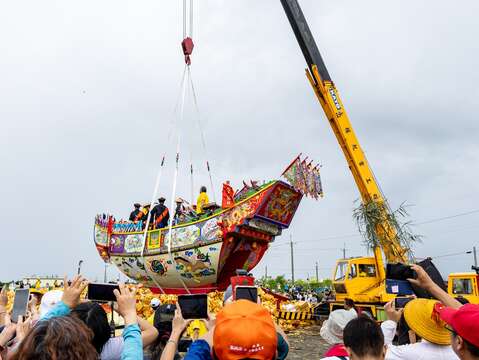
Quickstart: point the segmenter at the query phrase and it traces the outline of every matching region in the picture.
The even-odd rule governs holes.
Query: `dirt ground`
[[[287,359],[295,360],[312,359],[320,359],[322,354],[329,348],[329,345],[319,336],[320,328],[319,324],[302,329],[298,329],[287,334],[290,342],[290,351]]]

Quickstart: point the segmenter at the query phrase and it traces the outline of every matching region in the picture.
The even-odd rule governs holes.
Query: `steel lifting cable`
[[[170,122],[170,126],[165,147],[169,146],[174,129],[177,127],[177,116],[175,116],[178,110],[178,106],[181,102],[182,106],[182,110],[183,112],[184,96],[186,84],[186,70],[187,66],[185,64],[185,68],[182,77],[180,85],[180,89],[178,94],[175,106],[173,110],[173,117],[174,121]],[[147,234],[151,219],[151,212],[149,212],[147,218],[143,235],[141,258],[145,267],[145,271],[164,295],[165,292],[161,286],[156,280],[153,274],[150,273],[146,264],[145,255],[144,253],[145,251],[147,240]],[[166,149],[163,153],[162,159],[159,171],[158,171],[154,190],[150,204],[150,209],[152,209],[155,201],[157,197],[164,167],[166,158]]]
[[[187,27],[187,0],[183,0],[183,37],[182,46],[185,57],[185,66],[181,83],[179,99],[181,95],[180,117],[180,121],[183,122],[186,93],[189,89],[189,85],[191,85],[196,111],[199,117],[199,109],[195,92],[191,77],[190,67],[191,63],[190,56],[193,50],[194,46],[192,39],[193,33],[193,0],[189,1],[189,34]],[[191,293],[176,268],[177,263],[171,252],[173,223],[174,214],[169,218],[168,227],[168,253],[170,260],[174,265],[175,271],[179,276],[180,281],[187,292]],[[179,168],[180,146],[180,135],[178,134],[175,169],[170,209],[173,209],[176,195],[176,191]],[[157,177],[150,207],[152,208],[158,192],[165,160],[165,155],[163,155],[161,165]],[[143,237],[143,243],[141,255],[144,264],[146,265],[145,256],[145,252],[148,230],[151,219],[151,213],[149,211]],[[198,122],[200,130],[203,149],[206,155],[206,144],[200,119],[198,117]],[[216,202],[216,198],[209,164],[208,160],[206,160],[214,201]],[[169,144],[173,129],[177,129],[177,119],[175,115],[175,119],[168,133],[168,139],[167,143]],[[192,197],[193,195],[193,165],[191,160],[190,171],[191,179]],[[162,292],[165,293],[163,289],[153,276],[149,276]],[[174,110],[175,114],[178,108],[179,98]],[[149,275],[148,266],[145,266],[146,274]]]
[[[145,249],[148,230],[151,218],[151,211],[149,211],[148,214],[144,232],[143,237],[143,242],[141,256],[144,266],[146,274],[149,275],[148,266],[147,266],[144,254]],[[160,168],[157,175],[154,192],[150,204],[150,209],[152,208],[158,192],[163,169],[165,162],[165,156],[163,156]],[[154,276],[150,276],[150,277],[158,288],[159,288],[162,294],[165,294],[165,292],[161,286],[156,280]]]
[[[208,154],[206,148],[206,143],[203,129],[201,124],[199,107],[191,75],[190,64],[191,66],[191,56],[194,46],[193,39],[192,41],[193,33],[194,15],[193,0],[190,0],[189,4],[190,8],[189,21],[189,33],[186,25],[187,19],[187,1],[183,0],[183,38],[182,44],[183,52],[185,56],[185,62],[188,72],[187,76],[188,80],[187,81],[191,87],[195,108],[196,109],[198,126],[200,131],[202,144],[205,158],[206,158],[206,165],[209,177],[210,183],[210,188],[213,194],[213,199],[216,203],[216,194],[211,171],[210,165],[208,159]]]
[[[194,177],[193,164],[192,155],[190,151],[190,184],[191,204],[194,204]]]
[[[179,279],[184,288],[188,294],[191,294],[190,290],[181,277],[181,275],[178,271],[176,267],[177,263],[172,254],[171,249],[172,236],[173,216],[170,215],[168,223],[168,253],[170,260]],[[173,209],[176,193],[177,181],[179,169],[180,144],[180,136],[178,135],[175,170],[174,177],[172,193],[171,198],[171,204],[170,208]]]
[[[186,38],[187,36],[187,4],[187,0],[183,0],[183,38]]]
[[[204,155],[206,161],[206,165],[209,177],[214,202],[216,203],[216,194],[214,184],[212,177],[212,174],[208,158],[208,154],[205,137],[201,121],[201,114],[199,109],[198,102],[194,85],[191,74],[189,66],[187,70],[189,75],[187,77],[189,81],[191,88],[193,99],[193,101],[197,115],[197,124],[199,128]]]
[[[190,0],[190,30],[189,35],[192,39],[193,37],[193,0]]]
[[[184,55],[185,55],[185,63],[190,66],[191,62],[190,55],[191,55],[194,47],[194,44],[192,39],[193,33],[193,0],[190,0],[189,29],[187,27],[187,1],[183,0],[183,39],[181,43]]]
[[[170,215],[168,223],[168,254],[173,266],[175,271],[178,275],[179,280],[187,292],[187,293],[191,294],[187,286],[176,268],[177,264],[176,260],[173,258],[171,250],[172,234],[173,219],[174,215],[172,216]],[[173,182],[171,199],[171,203],[170,209],[173,209],[176,195],[176,191],[179,168],[180,148],[180,134],[178,134],[177,143],[176,155],[175,170]],[[180,122],[183,123],[184,119],[185,101],[187,88],[186,81],[183,84],[181,100],[180,113]]]
[[[187,0],[183,0],[183,38],[189,37],[188,36],[193,39],[193,0],[190,0],[189,5],[189,31],[188,33],[187,25],[188,21],[187,16]]]

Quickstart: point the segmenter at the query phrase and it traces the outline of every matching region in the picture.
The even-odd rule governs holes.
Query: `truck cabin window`
[[[464,294],[468,295],[473,293],[472,284],[472,283],[471,279],[453,279],[453,294]]]
[[[356,264],[351,264],[349,275],[349,277],[347,278],[351,279],[355,278],[357,275],[357,268]]]
[[[348,263],[346,262],[341,262],[337,265],[335,277],[335,281],[344,281],[346,277],[348,267]]]
[[[361,277],[376,277],[376,269],[375,265],[371,264],[359,264],[358,267],[358,276]]]

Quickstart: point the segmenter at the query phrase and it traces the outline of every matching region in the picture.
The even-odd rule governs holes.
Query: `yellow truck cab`
[[[348,298],[352,299],[361,310],[369,312],[380,321],[383,317],[383,304],[395,298],[395,295],[386,293],[385,283],[383,275],[378,270],[378,265],[375,257],[354,257],[356,258],[342,259],[338,260],[334,273],[333,284],[336,297],[335,301],[330,303],[330,311],[343,307],[344,299]]]
[[[448,292],[451,296],[456,297],[460,296],[465,298],[471,303],[475,304],[479,304],[479,275],[475,273],[471,272],[469,273],[451,273],[448,278]]]

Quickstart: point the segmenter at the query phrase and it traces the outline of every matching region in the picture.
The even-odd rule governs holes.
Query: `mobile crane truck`
[[[379,320],[384,320],[385,316],[383,307],[385,303],[394,299],[396,295],[388,292],[386,288],[386,275],[384,257],[388,264],[401,263],[405,264],[411,261],[409,251],[401,245],[396,228],[390,221],[388,214],[390,209],[380,189],[376,179],[356,136],[338,91],[326,67],[307,22],[297,0],[280,0],[307,63],[306,76],[312,87],[342,150],[361,196],[363,204],[367,205],[373,202],[382,213],[380,217],[381,221],[376,225],[376,230],[378,241],[373,250],[374,256],[338,259],[333,276],[333,285],[336,296],[336,300],[330,303],[330,310],[343,307],[344,298],[349,298],[355,301],[357,307],[364,311],[368,311]],[[472,273],[450,275],[449,291],[452,293],[454,289],[453,282],[467,284],[460,289],[466,289],[471,300],[477,299],[478,293],[478,276]]]

